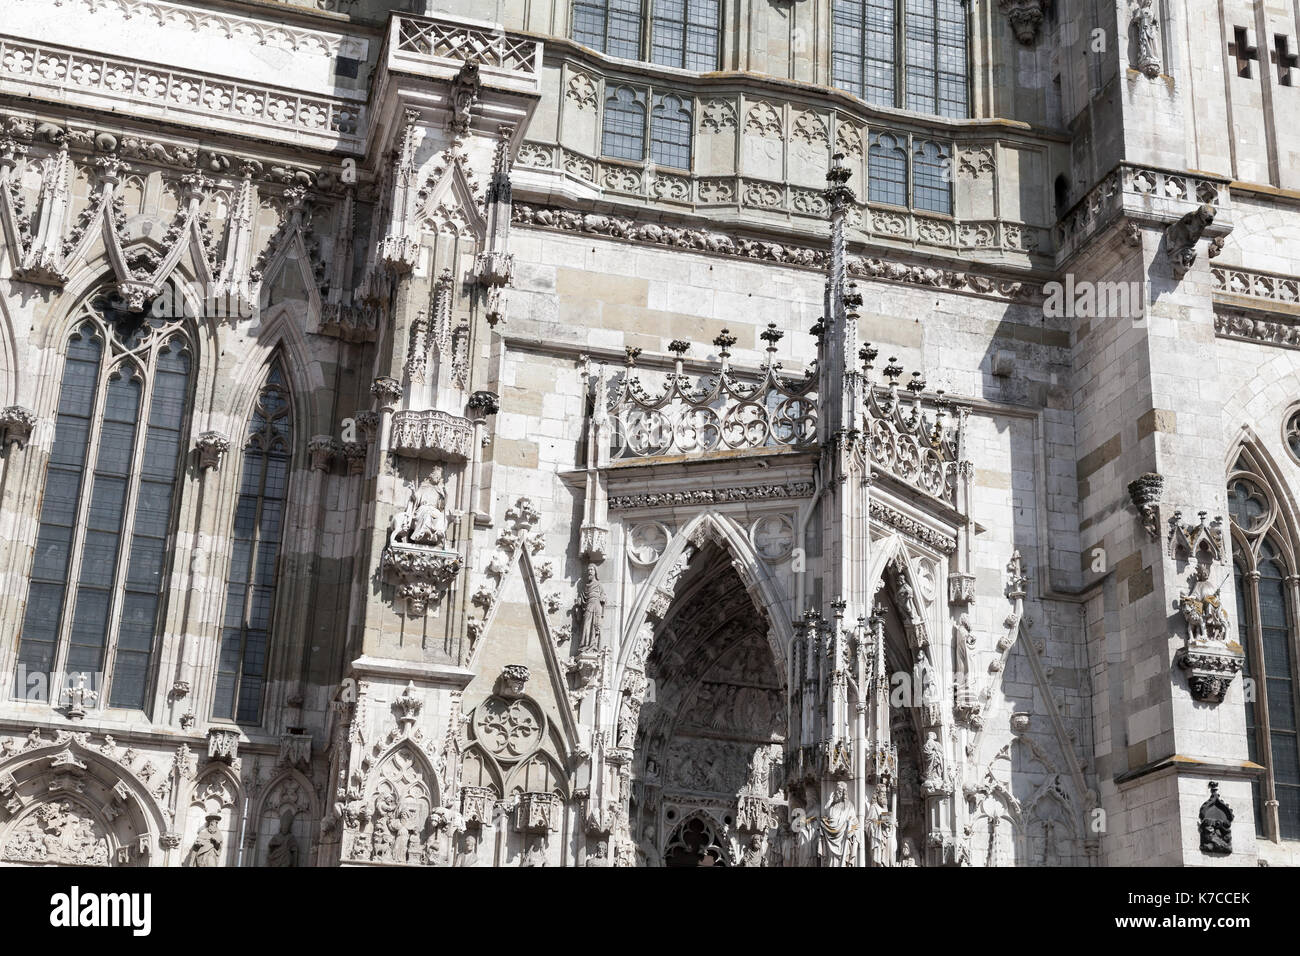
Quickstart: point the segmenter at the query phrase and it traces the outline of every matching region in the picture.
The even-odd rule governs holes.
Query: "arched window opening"
[[[15,696],[42,699],[76,686],[95,693],[75,696],[74,707],[94,702],[116,708],[146,708],[166,600],[169,553],[183,457],[187,448],[192,363],[190,343],[180,321],[122,309],[102,295],[84,305],[68,341],[26,610],[19,642]]]
[[[292,445],[289,393],[281,365],[274,364],[258,397],[247,431],[231,544],[231,555],[212,717],[256,724],[260,722],[270,637],[272,632],[279,552],[282,539]]]

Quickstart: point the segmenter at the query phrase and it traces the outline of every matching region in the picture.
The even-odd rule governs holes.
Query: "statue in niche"
[[[836,784],[829,804],[820,819],[820,837],[819,852],[823,867],[845,867],[854,865],[854,854],[859,836],[859,820],[856,810],[849,798],[847,782],[841,781]]]
[[[583,621],[579,649],[580,653],[592,653],[600,648],[603,619],[606,601],[603,587],[599,581],[597,567],[593,563],[588,567],[581,600],[583,611]]]
[[[923,788],[928,792],[935,792],[943,789],[945,784],[944,773],[944,756],[942,744],[934,731],[929,731],[922,749],[923,757]]]
[[[540,838],[533,841],[521,860],[520,867],[545,867],[547,863],[544,843]]]
[[[911,841],[904,841],[900,849],[900,858],[897,865],[900,867],[917,867],[918,863],[913,853]]]
[[[1219,795],[1219,783],[1209,782],[1210,796],[1201,807],[1199,811],[1198,828],[1201,840],[1200,847],[1202,852],[1216,854],[1230,854],[1232,850],[1231,826],[1235,814]]]
[[[191,849],[190,867],[221,867],[221,855],[224,842],[220,830],[221,814],[208,814],[205,818],[205,826],[197,835]]]
[[[267,865],[271,867],[298,867],[298,856],[299,850],[297,842],[292,832],[292,826],[295,816],[295,810],[285,810],[280,819],[280,827],[278,833],[268,842]]]
[[[766,867],[767,852],[763,835],[756,833],[751,836],[747,845],[741,855],[741,867]]]
[[[477,865],[478,857],[478,838],[476,834],[468,832],[464,835],[461,851],[456,858],[455,867],[472,867]]]
[[[962,613],[953,624],[955,653],[954,670],[954,677],[959,691],[967,691],[972,683],[971,652],[975,645],[975,640],[967,613]]]
[[[391,542],[396,543],[402,542],[440,548],[445,546],[447,525],[445,485],[430,475],[413,491],[403,511],[394,514],[391,525]]]
[[[642,859],[642,865],[646,867],[662,867],[662,860],[656,846],[654,823],[647,823],[643,830],[641,843],[638,848],[638,854]]]
[[[1226,643],[1227,619],[1221,605],[1220,590],[1213,587],[1209,580],[1209,564],[1202,562],[1197,564],[1194,583],[1191,592],[1180,596],[1181,610],[1188,627],[1188,641]]]
[[[371,859],[377,861],[390,861],[392,857],[393,834],[394,826],[392,820],[396,807],[391,797],[384,794],[376,798],[374,812],[372,816],[372,848]]]
[[[802,809],[792,807],[790,811],[790,824],[794,845],[791,864],[798,867],[810,867],[815,865],[819,829],[820,807],[812,795],[812,787],[805,789],[807,800],[806,806]]]
[[[594,851],[588,855],[585,861],[585,866],[590,867],[607,867],[611,864],[608,858],[608,842],[603,840],[598,842]]]
[[[869,852],[871,865],[875,867],[889,867],[891,859],[890,846],[893,824],[893,816],[889,809],[887,792],[884,786],[879,784],[875,787],[871,806],[868,812],[866,826],[869,842]]]
[[[1160,72],[1159,44],[1154,0],[1136,0],[1133,12],[1137,45],[1137,69],[1149,77],[1156,77]]]

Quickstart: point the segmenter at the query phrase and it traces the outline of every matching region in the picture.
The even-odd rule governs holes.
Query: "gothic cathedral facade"
[[[206,866],[1286,866],[1300,857],[1300,1],[1204,0],[7,0],[0,39],[0,862],[23,865]]]

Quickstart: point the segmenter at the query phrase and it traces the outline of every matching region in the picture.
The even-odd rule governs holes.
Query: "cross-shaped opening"
[[[1249,32],[1247,28],[1241,27],[1234,27],[1235,42],[1229,42],[1228,53],[1235,57],[1238,77],[1251,78],[1250,60],[1258,60],[1258,48],[1249,44]]]
[[[1271,56],[1273,62],[1276,66],[1278,74],[1278,83],[1282,86],[1292,86],[1292,69],[1300,65],[1298,54],[1289,52],[1289,38],[1284,35],[1275,35],[1275,44]]]

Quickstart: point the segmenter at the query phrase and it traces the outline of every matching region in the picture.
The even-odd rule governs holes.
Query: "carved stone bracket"
[[[0,410],[0,434],[5,445],[16,445],[20,448],[24,448],[29,440],[37,420],[34,411],[22,406],[14,405]]]
[[[1164,477],[1158,473],[1150,472],[1143,475],[1129,483],[1127,487],[1131,499],[1141,515],[1144,529],[1154,541],[1159,538],[1158,505],[1164,485]]]
[[[383,552],[382,567],[396,582],[397,596],[406,602],[410,616],[423,616],[430,601],[436,602],[461,569],[463,560],[458,552],[439,549],[389,544]]]
[[[1221,703],[1236,673],[1242,669],[1244,655],[1238,645],[1212,645],[1207,643],[1189,642],[1188,646],[1179,652],[1178,664],[1185,672],[1191,694],[1196,700],[1208,703]]]
[[[379,401],[382,407],[391,407],[396,405],[403,395],[403,390],[401,384],[397,379],[387,376],[380,376],[373,381],[371,392]]]
[[[329,435],[314,435],[308,442],[308,449],[313,470],[328,472],[333,459],[341,451],[339,442]]]
[[[999,0],[999,7],[1007,18],[1019,42],[1026,45],[1032,45],[1036,42],[1040,26],[1044,18],[1044,0]]]
[[[200,469],[204,471],[218,468],[225,454],[229,451],[231,444],[229,439],[221,433],[214,431],[205,431],[199,435],[196,441]]]
[[[470,414],[475,417],[484,417],[496,414],[500,408],[499,396],[494,392],[483,390],[472,392],[467,404]]]

